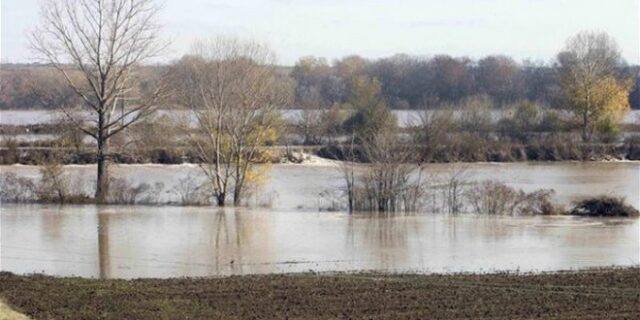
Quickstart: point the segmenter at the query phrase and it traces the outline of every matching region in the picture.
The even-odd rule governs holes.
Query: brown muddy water
[[[323,204],[322,191],[339,189],[342,182],[338,168],[329,162],[312,165],[273,165],[261,195],[272,205],[269,209],[221,209],[210,207],[57,205],[30,205],[2,204],[0,215],[0,270],[22,273],[42,273],[54,275],[111,278],[210,276],[241,274],[362,270],[436,272],[515,270],[528,271],[559,270],[612,265],[636,265],[640,263],[640,219],[596,219],[569,217],[490,217],[467,214],[455,216],[426,213],[381,216],[318,211]],[[527,191],[543,188],[555,188],[557,202],[567,204],[582,197],[603,194],[625,196],[632,205],[638,207],[640,188],[640,163],[543,163],[475,164],[464,166],[469,180],[497,179]],[[183,176],[200,176],[196,166],[127,165],[113,167],[113,174],[133,182],[163,182],[168,188]],[[74,184],[90,189],[94,166],[68,166],[67,171]],[[35,177],[39,175],[37,166],[4,166],[0,171]],[[438,164],[426,168],[431,173],[451,171],[452,165]],[[167,191],[162,196],[170,198],[174,195]]]

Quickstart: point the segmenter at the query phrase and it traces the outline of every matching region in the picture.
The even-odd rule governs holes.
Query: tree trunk
[[[97,145],[97,175],[96,186],[95,201],[100,204],[106,203],[108,195],[108,191],[109,181],[107,163],[108,141],[104,127],[105,125],[105,118],[103,112],[99,112],[98,116]]]
[[[591,136],[589,130],[589,121],[587,113],[585,112],[583,115],[583,132],[582,134],[583,142],[590,142]]]
[[[108,173],[106,151],[107,153],[107,145],[106,141],[98,143],[97,164],[97,180],[95,198],[96,202],[100,204],[105,203],[108,195],[109,179]]]
[[[240,206],[241,204],[241,195],[242,185],[239,185],[234,187],[234,196],[233,203],[234,201],[234,206]]]
[[[247,167],[242,167],[240,155],[242,154],[242,148],[238,148],[240,150],[236,156],[235,162],[236,168],[236,183],[234,184],[233,197],[234,195],[233,201],[235,207],[240,206],[243,186],[246,175]]]
[[[224,207],[225,205],[226,194],[224,193],[219,193],[216,197],[218,207]]]

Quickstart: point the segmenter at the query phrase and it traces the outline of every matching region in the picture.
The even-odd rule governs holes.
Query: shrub
[[[135,185],[131,185],[126,179],[115,178],[110,182],[109,197],[109,202],[115,204],[155,204],[159,203],[160,194],[164,188],[164,184],[159,182],[155,183],[152,187],[149,183],[142,183]]]
[[[211,187],[207,183],[207,182],[192,175],[187,176],[178,180],[178,182],[169,192],[177,196],[179,205],[190,206],[196,206],[209,205],[212,193]]]
[[[58,162],[53,161],[47,163],[40,168],[41,177],[38,189],[38,197],[40,202],[55,202],[64,203],[70,194],[69,189],[69,183],[68,179],[64,174],[64,167]]]
[[[626,150],[626,158],[630,160],[640,160],[640,136],[638,135],[634,135],[626,138],[625,141],[624,146]]]
[[[557,211],[551,201],[554,191],[550,190],[542,189],[529,193],[512,188],[501,182],[489,180],[478,184],[474,187],[467,190],[466,197],[469,203],[476,213],[492,215],[547,215],[556,214]]]
[[[604,143],[614,143],[618,141],[621,132],[620,125],[617,120],[611,117],[607,117],[599,122],[597,126],[598,139]]]
[[[2,164],[11,164],[18,163],[20,158],[20,152],[18,148],[18,143],[16,139],[11,137],[7,137],[3,142],[4,148],[1,159],[2,159]]]
[[[18,203],[25,202],[31,202],[36,199],[37,191],[36,185],[32,179],[22,177],[18,177],[15,173],[0,173],[0,200],[7,202],[14,202]]]
[[[543,132],[556,133],[563,132],[567,130],[565,121],[561,117],[560,113],[554,110],[546,110],[542,118],[538,129]]]
[[[354,168],[353,157],[341,166],[344,179],[349,211],[386,212],[417,211],[421,205],[420,200],[424,190],[424,182],[422,178],[422,169],[419,164],[412,163],[411,158],[413,154],[407,146],[402,144],[399,137],[394,131],[379,133],[369,140],[362,146],[369,163],[358,170]],[[417,177],[412,177],[413,172],[417,172]]]
[[[624,198],[620,198],[605,196],[600,196],[593,198],[585,199],[576,203],[573,209],[569,213],[570,215],[585,216],[616,217],[636,217],[639,215],[639,211],[626,203]]]

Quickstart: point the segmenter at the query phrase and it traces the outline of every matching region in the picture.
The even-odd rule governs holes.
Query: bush
[[[141,183],[134,186],[126,180],[121,178],[111,179],[109,193],[109,203],[114,204],[157,204],[160,200],[160,194],[164,188],[164,184],[159,182],[155,183],[152,187],[149,183]]]
[[[558,212],[550,200],[555,191],[551,190],[542,189],[529,193],[512,188],[501,182],[489,180],[478,184],[467,190],[466,197],[471,206],[476,213],[492,215],[552,215]]]
[[[577,202],[574,207],[569,213],[570,215],[585,216],[614,217],[635,217],[639,216],[639,211],[631,206],[626,204],[624,198],[620,198],[605,196],[598,196],[600,197],[590,198]]]
[[[9,173],[0,173],[0,200],[4,202],[12,202],[16,203],[31,202],[37,198],[37,187],[35,183],[32,179],[17,176],[15,173],[9,172]]]
[[[18,148],[18,143],[16,139],[10,137],[5,139],[3,143],[4,147],[3,151],[0,156],[0,164],[13,164],[18,162],[20,158],[20,152]]]
[[[178,183],[172,188],[169,192],[177,196],[179,200],[177,204],[185,206],[205,206],[211,204],[211,196],[213,192],[207,182],[202,180],[193,175],[187,175],[186,177],[179,179]]]
[[[614,143],[618,141],[621,132],[620,125],[617,120],[611,117],[607,117],[598,123],[597,127],[598,139],[603,143]]]
[[[68,179],[64,174],[64,167],[58,162],[53,161],[46,164],[40,169],[41,177],[38,189],[38,197],[40,202],[53,202],[64,203],[70,194],[69,189],[69,183]]]
[[[630,136],[625,139],[624,147],[626,150],[626,158],[629,160],[640,160],[640,136],[636,135],[632,135],[634,136]]]
[[[546,110],[539,125],[538,129],[542,132],[556,133],[563,132],[567,130],[565,120],[563,120],[559,112],[552,110]]]

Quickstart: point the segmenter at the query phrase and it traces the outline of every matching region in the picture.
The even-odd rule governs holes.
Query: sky
[[[268,43],[278,56],[280,65],[293,65],[300,57],[311,55],[325,57],[331,60],[356,53],[368,58],[377,58],[402,53],[423,56],[439,54],[477,58],[492,54],[505,54],[520,60],[528,59],[541,62],[550,62],[564,45],[567,38],[582,30],[605,31],[616,39],[624,57],[629,63],[640,64],[639,0],[386,0],[160,0],[164,7],[160,17],[164,37],[172,44],[161,60],[169,61],[188,53],[193,41],[223,35],[240,37]],[[33,55],[28,46],[27,34],[39,21],[39,0],[0,0],[1,28],[0,62],[34,62]]]

